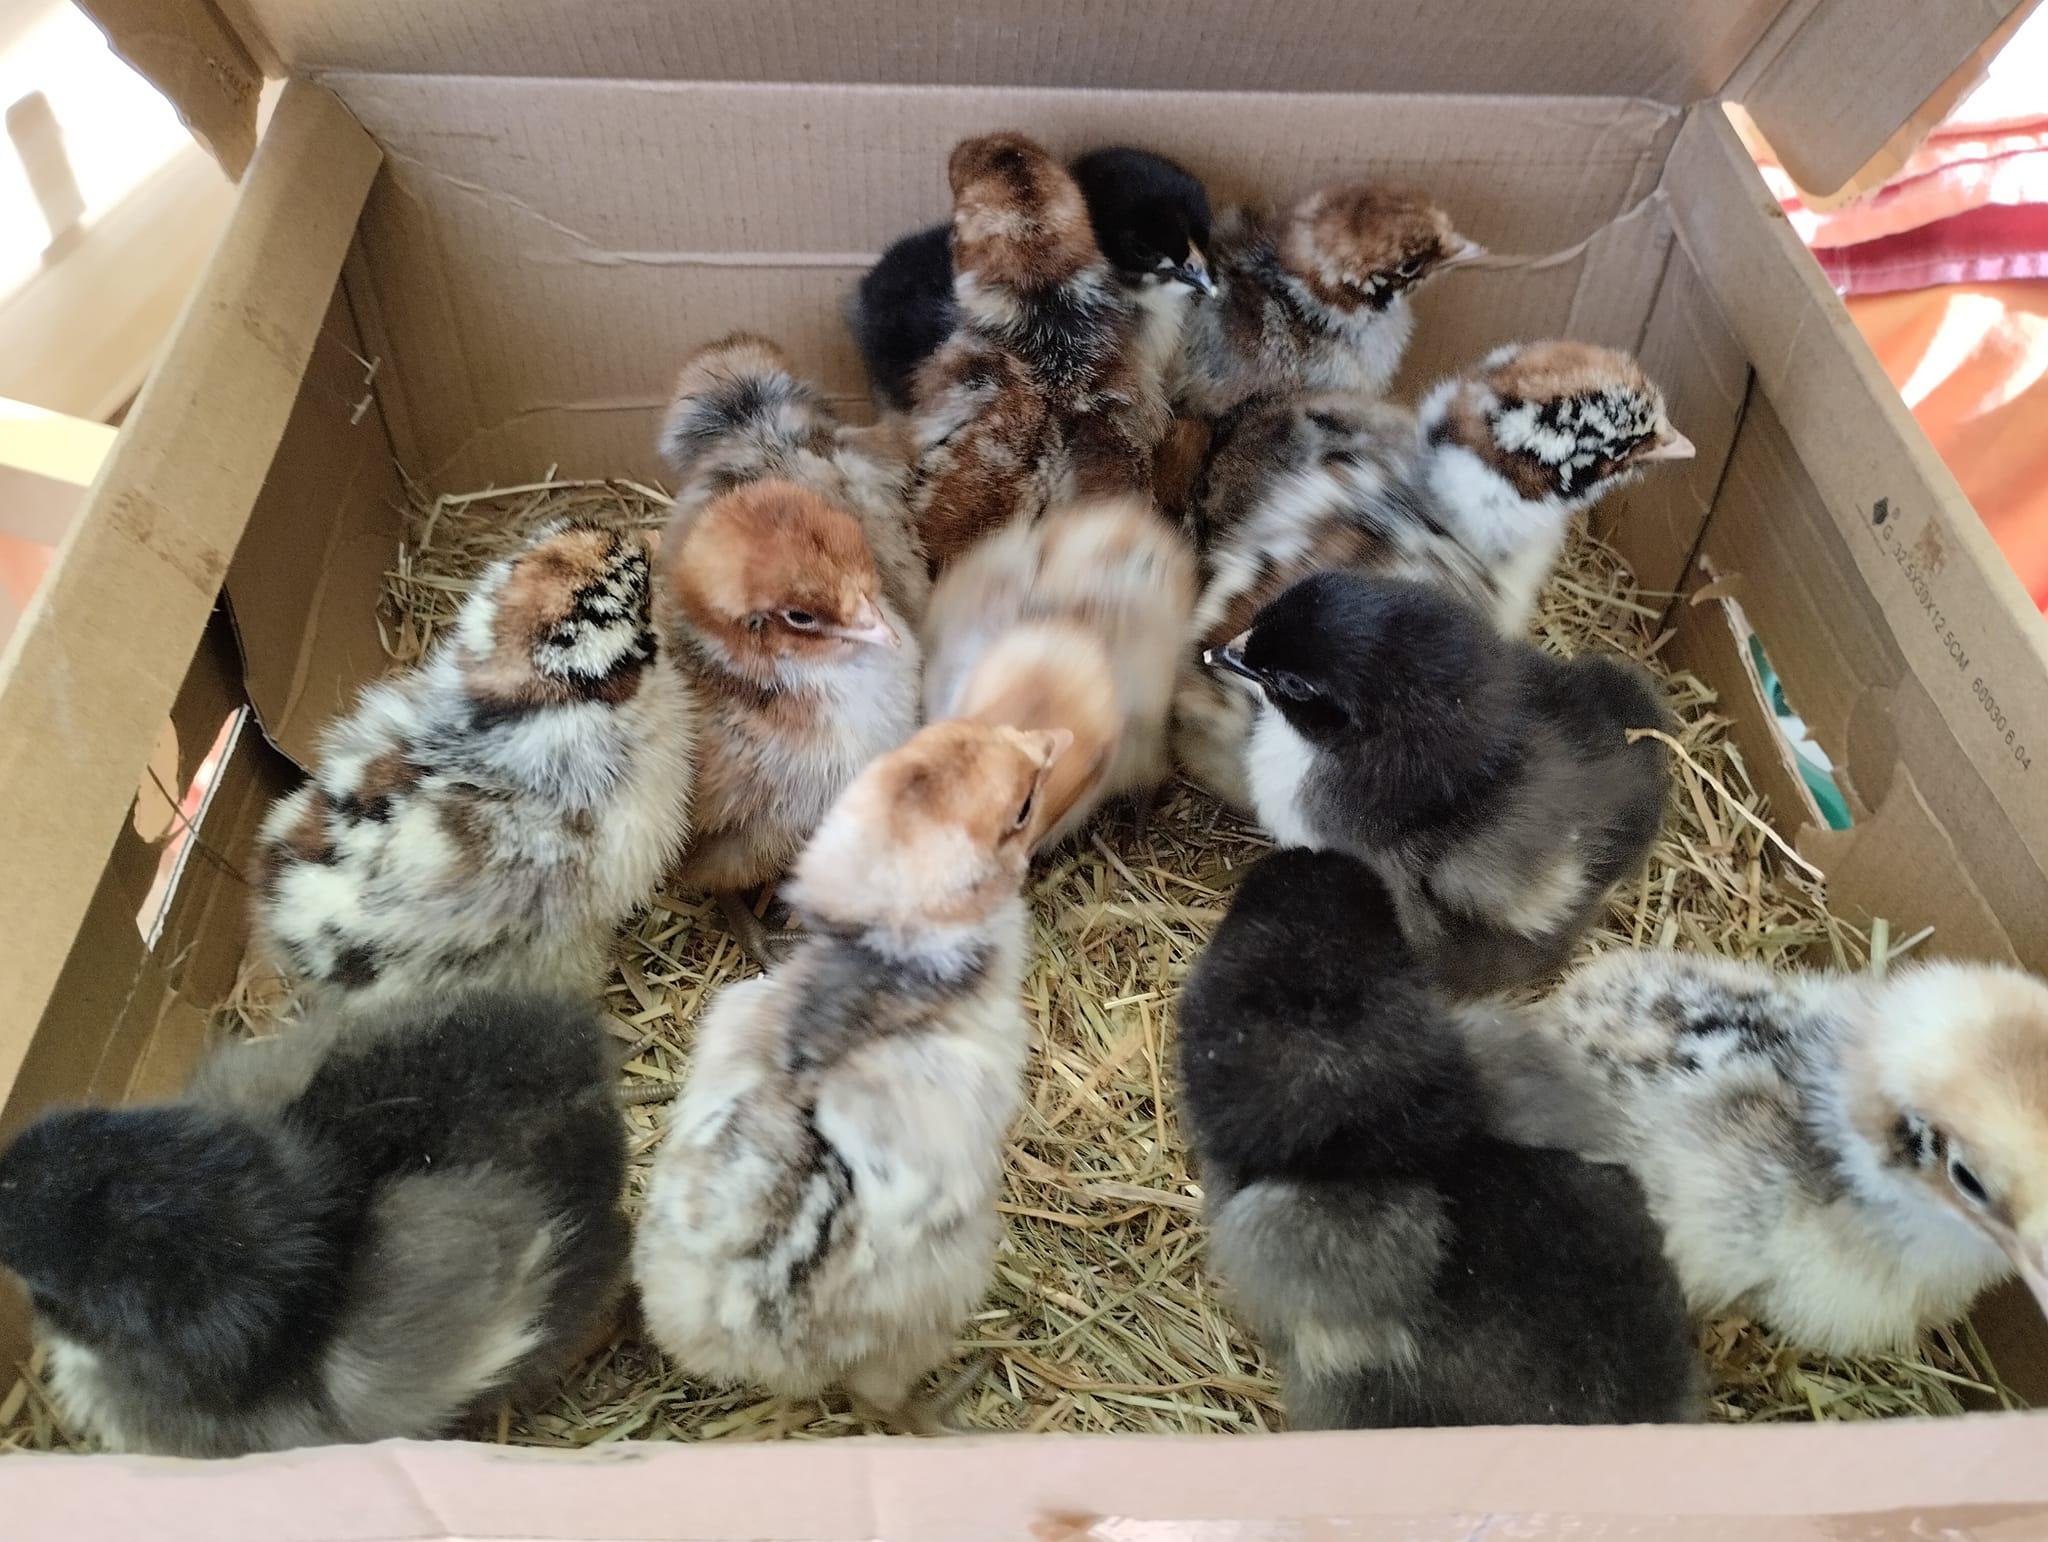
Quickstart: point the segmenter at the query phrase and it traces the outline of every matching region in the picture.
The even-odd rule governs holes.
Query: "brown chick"
[[[1302,200],[1277,222],[1242,207],[1226,211],[1216,224],[1211,267],[1219,287],[1218,299],[1187,317],[1175,394],[1179,409],[1215,418],[1257,392],[1336,391],[1383,395],[1398,369],[1412,330],[1411,294],[1430,277],[1484,255],[1484,249],[1457,233],[1449,216],[1418,189],[1389,183],[1358,183],[1319,190]]]
[[[929,573],[905,504],[911,475],[909,438],[900,421],[855,428],[840,421],[773,343],[752,334],[736,333],[696,351],[684,363],[659,435],[659,451],[678,477],[673,521],[686,521],[733,487],[763,478],[779,478],[800,485],[858,519],[892,606],[913,624],[921,617],[929,590]]]
[[[1143,499],[1122,496],[1057,509],[1036,524],[1013,524],[978,544],[939,578],[926,619],[925,707],[928,719],[963,718],[1030,729],[1065,729],[1075,740],[1048,783],[1047,846],[1075,831],[1106,798],[1126,794],[1147,795],[1169,772],[1166,736],[1168,712],[1196,590],[1195,559],[1183,538]]]
[[[1167,424],[1164,378],[1171,355],[1164,349],[1133,347],[1140,325],[1139,312],[1096,244],[1084,199],[1070,174],[1031,140],[1008,132],[965,141],[952,154],[954,296],[958,315],[955,332],[917,374],[913,428],[918,470],[910,501],[916,525],[935,572],[988,532],[1074,497],[1151,488],[1153,452]]]
[[[699,701],[693,829],[678,870],[683,882],[718,894],[742,944],[759,957],[766,951],[760,925],[738,894],[777,881],[834,800],[871,759],[903,742],[916,727],[921,653],[909,624],[891,602],[859,522],[817,494],[790,481],[769,479],[747,483],[672,521],[662,546],[662,575],[671,599],[668,643]]]

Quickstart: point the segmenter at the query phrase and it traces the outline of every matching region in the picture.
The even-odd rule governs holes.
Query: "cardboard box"
[[[1629,0],[1288,0],[1252,7],[1215,0],[841,0],[433,0],[91,0],[87,7],[245,183],[233,224],[1,667],[0,1139],[55,1099],[121,1099],[178,1085],[242,951],[250,828],[323,722],[381,662],[371,601],[397,537],[398,469],[432,486],[654,471],[651,428],[680,355],[739,324],[771,333],[849,410],[866,397],[838,307],[853,276],[890,237],[945,213],[944,150],[966,133],[1016,125],[1063,153],[1118,139],[1168,147],[1207,179],[1217,200],[1288,197],[1342,173],[1419,178],[1513,270],[1452,275],[1426,292],[1405,388],[1510,337],[1563,333],[1638,350],[1700,454],[1602,511],[1647,588],[1673,591],[1674,648],[1718,688],[1786,833],[1829,871],[1836,904],[1934,931],[1934,951],[2048,964],[2048,632],[1757,179],[1728,115],[1746,110],[1802,183],[1825,192],[1866,178],[1966,83],[1970,64],[2023,7],[2014,0]],[[13,1460],[0,1473],[52,1534],[88,1535],[78,1507],[211,1505],[208,1535],[1011,1536],[1053,1511],[1217,1521],[1216,1529],[1099,1531],[1102,1536],[1376,1536],[1455,1511],[1627,1516],[1670,1534],[1802,1535],[1802,1516],[1980,1503],[2005,1520],[2040,1507],[2046,1423],[2016,1416],[1937,1430],[1465,1432],[1203,1442],[997,1441],[951,1450],[620,1451],[589,1465],[465,1448],[387,1447],[188,1469],[138,1462]],[[135,921],[155,863],[129,812],[168,717],[182,785],[228,718],[237,723],[165,918],[146,942]],[[1733,602],[1756,624],[1815,734],[1843,769],[1856,827],[1826,833],[1770,729],[1729,619]],[[2048,1399],[2048,1330],[1993,1303],[1979,1320],[2007,1377]],[[257,146],[254,101],[264,74],[294,78]],[[0,1317],[0,1365],[21,1353],[23,1314]],[[1994,1469],[1956,1465],[1962,1451],[2002,1453]]]

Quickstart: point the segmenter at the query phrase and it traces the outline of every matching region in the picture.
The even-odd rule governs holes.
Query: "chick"
[[[1567,342],[1543,342],[1504,349],[1433,390],[1419,416],[1363,396],[1335,394],[1250,397],[1217,423],[1211,453],[1184,519],[1206,556],[1209,574],[1193,625],[1196,650],[1219,646],[1244,629],[1259,608],[1309,572],[1335,569],[1425,582],[1480,608],[1505,637],[1524,636],[1575,514],[1658,460],[1690,455],[1692,446],[1669,425],[1660,394],[1627,355]],[[1239,809],[1250,806],[1243,765],[1253,700],[1237,683],[1205,674],[1189,662],[1176,695],[1174,736],[1177,755],[1193,777]],[[1555,470],[1548,483],[1534,473],[1531,414],[1570,437],[1546,444]]]
[[[1496,634],[1476,611],[1424,585],[1327,571],[1296,584],[1260,612],[1249,633],[1207,655],[1213,665],[1252,680],[1262,695],[1247,754],[1248,779],[1260,821],[1285,844],[1344,851],[1370,863],[1392,891],[1409,946],[1455,990],[1492,991],[1531,980],[1558,967],[1616,882],[1640,869],[1661,827],[1667,784],[1667,753],[1656,739],[1629,740],[1630,729],[1668,730],[1670,717],[1650,676],[1623,660],[1593,655],[1564,662]]]
[[[917,375],[913,424],[918,469],[910,500],[917,528],[934,569],[942,568],[983,535],[1077,497],[1151,489],[1153,455],[1168,422],[1164,381],[1171,350],[1145,344],[1151,333],[1095,242],[1079,186],[1044,150],[1018,134],[998,134],[962,142],[948,161],[955,204],[952,232],[956,329]]]
[[[1449,217],[1418,190],[1393,184],[1358,183],[1319,190],[1300,201],[1278,222],[1246,208],[1227,209],[1216,223],[1211,259],[1219,297],[1187,315],[1174,387],[1179,408],[1215,418],[1257,392],[1346,391],[1383,395],[1398,369],[1412,329],[1411,292],[1432,276],[1485,255],[1483,249],[1455,232]]]
[[[902,743],[917,726],[921,653],[910,624],[893,603],[859,521],[795,481],[769,478],[745,482],[695,510],[679,510],[665,535],[661,555],[670,651],[700,704],[692,829],[675,876],[685,884],[717,895],[741,944],[759,960],[768,957],[767,937],[741,893],[777,882],[839,794],[872,759]]]
[[[1056,510],[1037,524],[1008,526],[974,546],[940,576],[926,620],[925,710],[928,719],[962,718],[1023,728],[1068,730],[1075,740],[1047,787],[1049,846],[1077,830],[1104,800],[1131,793],[1145,799],[1168,776],[1167,727],[1172,690],[1195,593],[1195,560],[1178,533],[1142,499],[1126,497],[1090,501]]]
[[[559,997],[476,995],[384,1013],[315,1016],[277,1040],[235,1043],[215,1053],[177,1101],[127,1109],[80,1109],[45,1114],[0,1155],[0,1259],[27,1283],[54,1393],[67,1418],[112,1450],[225,1457],[304,1445],[437,1436],[501,1398],[541,1393],[607,1325],[625,1279],[630,1237],[618,1205],[626,1161],[615,1074],[594,1009]]]
[[[1020,1004],[1027,924],[1020,888],[1043,821],[1045,783],[1065,736],[948,722],[931,726],[866,769],[833,809],[795,869],[788,896],[812,934],[784,966],[721,991],[701,1023],[689,1079],[653,1168],[634,1258],[646,1325],[661,1349],[695,1376],[806,1397],[841,1386],[878,1416],[930,1430],[937,1411],[912,1399],[920,1378],[940,1361],[986,1287],[1000,1230],[995,1209],[1005,1132],[1020,1107],[1029,1032]]]
[[[448,631],[418,668],[365,690],[354,712],[326,730],[313,776],[270,809],[258,837],[252,919],[259,947],[323,998],[369,1009],[430,999],[457,987],[593,991],[602,977],[616,928],[649,896],[685,837],[696,712],[687,686],[664,653],[653,626],[649,544],[644,536],[569,525],[483,573]]]
[[[1429,502],[1453,536],[1487,571],[1494,594],[1489,609],[1504,632],[1523,634],[1534,614],[1539,591],[1556,563],[1572,516],[1632,481],[1653,463],[1692,458],[1695,446],[1670,423],[1662,395],[1627,353],[1570,341],[1546,340],[1497,348],[1477,366],[1434,386],[1417,410],[1423,449],[1420,480]]]
[[[739,332],[695,352],[683,366],[659,435],[659,450],[678,478],[671,529],[677,531],[718,497],[748,482],[773,479],[794,483],[857,518],[891,606],[913,625],[922,614],[930,586],[929,570],[905,503],[912,473],[910,441],[899,423],[851,428],[832,414],[809,384],[799,379],[778,347],[756,335]]]
[[[1182,308],[1172,286],[1203,295],[1215,293],[1206,260],[1212,216],[1201,181],[1169,158],[1134,147],[1111,147],[1084,154],[1068,168],[1083,197],[1097,245],[1160,336],[1155,346],[1167,354],[1178,345]],[[895,241],[863,277],[848,304],[847,318],[881,407],[906,412],[913,408],[912,379],[917,369],[953,333],[959,316],[954,302],[950,226],[938,224]]]
[[[1388,894],[1366,867],[1340,854],[1281,851],[1249,872],[1180,996],[1179,1052],[1191,1138],[1201,1164],[1212,1265],[1233,1288],[1241,1315],[1281,1361],[1289,1419],[1296,1428],[1669,1421],[1699,1416],[1703,1381],[1680,1292],[1639,1188],[1624,1169],[1503,1140],[1498,1129],[1515,1121],[1472,1064],[1473,1011],[1446,1000],[1402,941]]]
[[[1643,1183],[1692,1307],[1703,1312],[1740,1307],[1806,1347],[1836,1355],[1881,1353],[1907,1344],[1919,1329],[1960,1319],[1980,1291],[2016,1272],[2048,1311],[2048,985],[2009,967],[1947,962],[1897,968],[1886,978],[1774,973],[1759,965],[1661,952],[1608,952],[1576,970],[1542,1008],[1541,1028],[1603,1078],[1624,1118],[1606,1153],[1625,1161]]]

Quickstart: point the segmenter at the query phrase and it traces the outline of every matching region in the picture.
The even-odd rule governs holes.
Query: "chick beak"
[[[894,647],[901,647],[902,637],[871,602],[863,602],[849,624],[833,629],[833,636],[849,642]]]
[[[1191,245],[1185,262],[1178,264],[1168,264],[1165,270],[1166,276],[1183,284],[1205,297],[1214,298],[1217,290],[1204,256],[1199,249]]]
[[[1693,458],[1696,452],[1693,443],[1685,436],[1667,425],[1660,433],[1656,442],[1638,458],[1645,461],[1682,460]]]
[[[1445,271],[1470,264],[1486,256],[1487,249],[1470,239],[1460,236],[1454,238],[1455,243],[1438,262],[1438,271]]]
[[[1206,666],[1238,675],[1258,685],[1263,686],[1263,677],[1246,663],[1243,650],[1248,632],[1226,644],[1205,650],[1202,657]]]

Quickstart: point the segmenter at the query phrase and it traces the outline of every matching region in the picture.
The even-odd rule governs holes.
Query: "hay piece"
[[[1241,875],[1268,843],[1193,788],[1179,787],[1154,812],[1141,839],[1112,811],[1086,840],[1043,861],[1031,888],[1034,954],[1024,996],[1036,1030],[1026,1105],[1007,1154],[1001,1209],[1007,1223],[990,1290],[948,1369],[986,1352],[992,1367],[955,1409],[965,1425],[1017,1430],[1221,1432],[1285,1427],[1274,1369],[1235,1323],[1202,1265],[1200,1194],[1172,1099],[1171,1003]],[[1787,967],[1820,959],[1854,969],[1895,958],[1911,944],[1873,938],[1827,911],[1823,883],[1787,858],[1706,685],[1662,665],[1661,595],[1643,595],[1612,549],[1578,532],[1544,598],[1536,636],[1559,654],[1601,649],[1634,657],[1664,678],[1678,722],[1670,820],[1642,878],[1621,888],[1583,951],[1662,944]],[[1713,1417],[1730,1422],[1894,1417],[2010,1402],[1968,1324],[1928,1334],[1913,1356],[1834,1361],[1793,1353],[1748,1322],[1730,1317],[1704,1326],[1701,1342],[1715,1377]],[[659,491],[626,481],[547,482],[417,502],[378,617],[396,663],[413,662],[454,613],[473,575],[552,518],[652,529],[667,513]],[[633,1060],[629,1134],[629,1208],[637,1208],[665,1108],[689,1064],[693,1025],[710,994],[752,970],[700,895],[661,894],[629,930],[604,1002]],[[841,1404],[806,1404],[690,1383],[641,1340],[625,1338],[577,1370],[548,1406],[512,1416],[502,1439],[567,1449],[627,1439],[823,1438],[865,1429]],[[272,982],[250,979],[223,1011],[225,1032],[262,1032],[293,1005]],[[22,1397],[0,1440],[38,1450],[67,1443],[43,1397]]]

